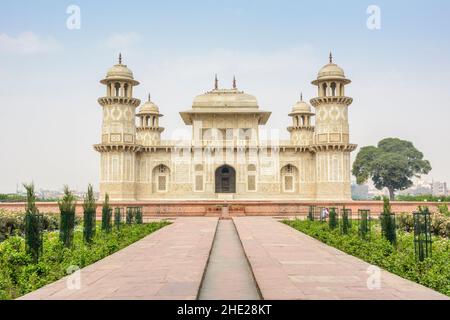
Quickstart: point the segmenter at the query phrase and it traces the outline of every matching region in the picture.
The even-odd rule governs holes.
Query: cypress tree
[[[367,235],[370,231],[370,210],[359,210],[360,219],[359,230],[359,234],[360,236],[364,241],[367,237]]]
[[[380,220],[383,238],[384,236],[391,244],[396,245],[397,240],[396,233],[396,227],[395,214],[391,212],[391,206],[389,200],[389,198],[385,197],[384,197],[383,201],[384,201],[382,214],[380,216]]]
[[[308,215],[308,220],[310,221],[314,221],[314,208],[315,210],[314,206],[310,206],[309,208]]]
[[[86,243],[91,243],[94,236],[95,236],[96,226],[96,204],[94,196],[93,188],[91,184],[88,185],[88,190],[87,194],[84,199],[83,208],[83,238]]]
[[[431,257],[432,251],[431,221],[430,212],[428,207],[423,208],[419,205],[419,212],[413,213],[414,221],[414,244],[416,260],[421,262],[425,260],[426,258]]]
[[[60,211],[60,240],[64,245],[66,247],[71,247],[73,243],[73,239],[75,223],[75,214],[76,200],[74,195],[69,189],[67,185],[64,188],[64,195],[62,199],[58,203]]]
[[[133,214],[134,208],[132,207],[127,207],[126,219],[126,223],[129,225],[131,225],[133,221],[134,213]]]
[[[115,208],[114,213],[114,224],[118,231],[120,229],[122,222],[122,213],[123,209],[121,208]]]
[[[344,206],[342,210],[342,226],[341,230],[343,234],[348,234],[349,230],[351,226],[349,215],[350,211],[350,209],[346,209],[345,206]]]
[[[338,225],[338,219],[336,211],[336,208],[330,208],[329,217],[329,228],[331,229],[335,229]]]
[[[34,189],[34,184],[32,183],[28,185],[23,183],[23,185],[27,192],[27,199],[25,217],[25,235],[26,249],[27,253],[31,255],[34,263],[37,263],[41,254],[43,250],[43,240],[42,236],[43,232],[42,227],[42,219],[39,213],[35,203],[36,199]]]
[[[142,209],[141,207],[137,207],[136,209],[135,222],[137,224],[142,224],[143,222],[143,218]]]
[[[112,213],[112,208],[110,207],[109,200],[109,196],[106,192],[105,196],[105,200],[102,209],[102,230],[106,232],[110,232],[112,227],[111,223]]]

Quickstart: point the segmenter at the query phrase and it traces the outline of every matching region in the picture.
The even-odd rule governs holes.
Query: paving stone
[[[174,299],[187,300],[196,298],[208,258],[208,254],[211,248],[218,219],[216,218],[194,217],[190,218],[177,218],[173,224],[155,232],[122,250],[81,270],[81,288],[77,290],[69,290],[66,285],[68,277],[66,277],[22,297],[19,299],[35,300],[58,299],[62,300],[117,299]]]
[[[307,300],[338,299],[402,300],[427,299],[450,299],[448,297],[425,287],[382,270],[381,275],[381,289],[369,290],[367,286],[368,275],[367,270],[370,264],[329,246],[269,217],[234,217],[234,222],[262,295],[264,299],[303,299]]]

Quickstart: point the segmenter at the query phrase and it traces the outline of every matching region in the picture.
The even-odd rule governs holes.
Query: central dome
[[[193,108],[229,107],[236,108],[258,108],[258,104],[257,99],[253,96],[245,93],[236,89],[216,89],[203,94],[198,96],[194,99],[193,104]]]

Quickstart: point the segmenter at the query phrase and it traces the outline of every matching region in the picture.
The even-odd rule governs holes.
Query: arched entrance
[[[236,173],[235,169],[230,166],[226,165],[225,165],[216,169],[215,176],[215,192],[218,193],[235,193],[236,191]]]

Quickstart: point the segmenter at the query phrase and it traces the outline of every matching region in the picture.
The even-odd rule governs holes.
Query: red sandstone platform
[[[112,207],[143,206],[144,217],[168,217],[191,216],[213,216],[217,217],[224,216],[306,216],[308,212],[308,208],[313,205],[319,207],[340,207],[344,206],[352,211],[356,215],[359,209],[370,209],[373,215],[377,215],[382,211],[383,205],[382,201],[350,201],[344,202],[322,201],[274,200],[163,200],[158,201],[118,202],[111,202]],[[436,211],[438,206],[442,204],[438,202],[399,202],[393,201],[391,204],[393,212],[400,213],[417,211],[418,207],[425,205],[429,207],[431,211]],[[40,202],[36,204],[39,210],[44,213],[59,213],[58,203],[54,202]],[[24,211],[25,203],[0,203],[0,208],[16,211]],[[77,203],[77,214],[82,215],[82,202]],[[101,203],[98,203],[97,214],[100,215],[101,207]]]

